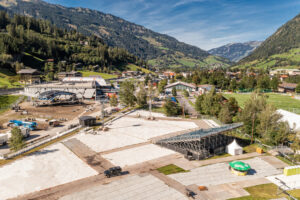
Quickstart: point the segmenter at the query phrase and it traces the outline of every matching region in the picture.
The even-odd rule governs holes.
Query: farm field
[[[296,112],[294,113],[300,114],[300,100],[295,99],[290,96],[279,94],[269,93],[271,94],[266,94],[268,98],[267,97],[267,102],[274,105],[277,109],[283,109],[292,112]],[[235,97],[238,102],[240,107],[244,108],[244,106],[247,100],[250,98],[251,94],[231,93],[233,94],[224,94],[222,95],[226,98]]]

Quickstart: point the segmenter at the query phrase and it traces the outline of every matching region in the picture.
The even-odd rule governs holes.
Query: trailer
[[[6,145],[8,141],[8,135],[6,134],[0,134],[0,145]]]
[[[0,145],[5,145],[7,144],[9,139],[11,136],[11,132],[6,132],[8,133],[1,133],[0,136]],[[30,135],[30,129],[26,127],[20,127],[21,134],[22,134],[24,138],[28,138]]]

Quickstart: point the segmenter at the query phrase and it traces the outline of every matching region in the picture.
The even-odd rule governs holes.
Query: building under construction
[[[82,99],[95,99],[100,98],[104,96],[108,93],[110,93],[117,92],[111,87],[112,86],[107,84],[105,80],[102,77],[99,76],[95,77],[68,77],[64,78],[61,82],[54,82],[42,84],[32,85],[26,86],[24,90],[25,95],[33,97],[38,97],[42,94],[49,91],[61,91],[73,93],[75,94],[77,98]]]
[[[242,123],[237,123],[233,124],[227,125],[220,127],[208,129],[202,129],[190,130],[186,133],[168,138],[157,141],[156,144],[160,145],[178,152],[184,154],[186,158],[191,159],[195,159],[199,160],[203,159],[208,158],[214,155],[224,153],[227,145],[233,141],[233,137],[223,134],[240,127],[244,124]]]
[[[74,93],[62,91],[51,90],[53,91],[48,91],[41,93],[37,99],[37,100],[34,101],[33,105],[36,106],[45,106],[54,105],[71,104],[75,104],[80,102],[75,93]]]

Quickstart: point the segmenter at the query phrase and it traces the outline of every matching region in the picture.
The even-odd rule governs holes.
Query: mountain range
[[[249,41],[251,42],[239,43],[232,43],[209,50],[208,52],[213,55],[223,57],[228,59],[234,62],[238,62],[238,61],[252,53],[257,47],[259,47],[262,42],[258,41]]]
[[[124,48],[129,52],[142,59],[147,60],[150,65],[165,68],[174,67],[178,68],[183,67],[228,67],[231,63],[229,60],[218,56],[214,56],[199,48],[179,41],[174,38],[167,35],[158,33],[139,25],[127,21],[118,17],[98,11],[84,8],[70,8],[44,2],[40,0],[0,0],[0,6],[4,9],[11,13],[24,15],[48,20],[52,23],[59,27],[67,29],[74,29],[86,35],[95,35],[103,39],[104,42],[110,46]]]

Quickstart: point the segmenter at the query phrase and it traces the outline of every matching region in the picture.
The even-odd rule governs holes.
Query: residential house
[[[176,74],[175,72],[167,71],[163,73],[163,76],[166,78],[173,78],[177,75]]]
[[[166,86],[165,88],[166,92],[171,92],[173,88],[176,88],[176,90],[186,90],[190,92],[196,91],[197,87],[195,85],[179,81],[174,83],[173,83]]]
[[[28,68],[26,69],[21,69],[21,70],[17,72],[20,76],[20,82],[23,84],[33,84],[40,83],[41,81],[40,77],[40,73],[39,71],[35,69]]]
[[[82,73],[80,72],[74,71],[70,71],[72,72],[59,72],[58,74],[58,78],[61,82],[64,78],[69,77],[82,77]]]
[[[279,83],[278,90],[279,92],[286,93],[294,93],[297,86],[297,84],[293,83],[282,82],[284,83],[280,84]]]
[[[201,95],[211,91],[213,87],[213,85],[203,84],[205,85],[198,85],[198,91],[199,95]]]

